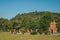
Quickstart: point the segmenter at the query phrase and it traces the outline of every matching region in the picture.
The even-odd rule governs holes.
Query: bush
[[[29,34],[34,35],[38,34],[36,33],[38,32],[32,32]]]
[[[38,34],[42,34],[43,32],[43,30],[41,28],[38,32],[40,33]]]
[[[44,32],[39,32],[39,34],[42,34]]]
[[[45,35],[49,34],[48,33],[48,31],[45,31]]]

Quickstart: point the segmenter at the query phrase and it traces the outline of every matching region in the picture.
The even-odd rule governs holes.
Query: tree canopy
[[[48,12],[39,12],[35,11],[37,12],[32,12],[20,14],[17,14],[16,16],[9,20],[4,18],[0,18],[0,30],[4,30],[3,31],[17,28],[26,30],[29,29],[30,31],[30,29],[34,30],[39,29],[41,31],[42,29],[43,32],[48,31],[48,28],[51,21],[56,20],[58,31],[59,33],[60,31],[60,26],[59,28],[60,24],[59,26],[60,22],[60,13]]]

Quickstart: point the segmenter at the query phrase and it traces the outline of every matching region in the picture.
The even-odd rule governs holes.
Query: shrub
[[[32,32],[29,34],[34,35],[38,34],[36,33],[38,32]]]

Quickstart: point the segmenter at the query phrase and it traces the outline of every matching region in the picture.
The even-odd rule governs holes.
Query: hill
[[[54,17],[55,16],[60,17],[60,13],[50,12],[39,12],[35,11],[37,12],[32,12],[26,13],[18,14],[10,20],[13,20],[18,19],[22,17],[24,18],[25,17],[31,17],[29,18],[33,17],[33,18],[37,17],[37,18],[41,16],[46,13],[52,13]]]
[[[23,14],[17,14],[16,16],[11,19],[11,21],[13,21],[15,23],[15,26],[19,26],[19,28],[23,28],[24,27],[24,29],[33,29],[34,30],[34,29],[37,29],[41,27],[40,21],[42,16],[44,16],[44,15],[48,15],[46,18],[47,18],[47,20],[45,21],[52,20],[52,19],[56,21],[57,24],[58,32],[60,32],[59,30],[60,30],[59,24],[60,24],[60,13],[55,13],[55,12],[37,12],[36,10],[35,12],[23,13]],[[49,23],[46,22],[47,24],[45,24],[49,26]],[[48,19],[48,17],[51,17]],[[44,20],[45,18],[43,19]],[[51,21],[50,21],[51,22]],[[44,23],[44,22],[43,23]],[[44,25],[44,24],[43,25]]]
[[[24,32],[26,32],[28,29],[31,33],[32,30],[35,34],[37,29],[40,34],[44,32],[44,33],[48,32],[48,28],[50,27],[50,22],[54,20],[56,21],[57,25],[57,31],[60,32],[60,13],[51,12],[45,11],[47,12],[38,12],[36,11],[34,12],[25,13],[21,14],[17,14],[16,16],[9,20],[4,18],[0,18],[0,30],[6,31],[11,30],[17,29],[15,30],[19,29],[23,31]]]

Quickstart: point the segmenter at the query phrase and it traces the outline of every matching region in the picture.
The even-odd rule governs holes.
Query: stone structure
[[[55,20],[50,23],[49,32],[51,34],[56,34],[57,33],[57,29]]]

